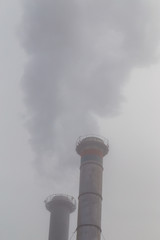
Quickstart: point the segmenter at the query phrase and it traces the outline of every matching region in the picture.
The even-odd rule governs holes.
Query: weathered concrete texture
[[[97,227],[100,231],[101,225],[100,226],[101,220],[101,198],[98,196],[91,194],[87,194],[82,196],[81,196],[79,200],[79,210],[78,221],[78,225],[81,226],[89,224],[94,226]]]
[[[98,165],[94,160],[93,162],[92,159],[86,162],[81,165],[80,178],[80,186],[79,193],[81,194],[91,192],[98,194],[101,196],[102,194],[102,175],[103,169],[102,164],[98,162]]]
[[[101,166],[97,164],[93,161],[88,161],[88,163],[84,163],[81,165],[80,182],[79,208],[78,213],[78,220],[77,239],[80,240],[88,240],[93,239],[98,240],[100,239],[101,229],[101,209],[102,195],[101,197],[102,191],[102,172],[103,170]]]
[[[76,207],[76,203],[74,198],[70,196],[66,195],[58,194],[60,195],[53,195],[48,197],[45,202],[46,206],[47,209],[51,212],[50,217],[49,237],[49,240],[68,240],[69,228],[69,219],[70,213],[74,211]]]
[[[83,240],[100,240],[101,236],[101,235],[100,231],[96,228],[91,226],[85,226],[87,227],[80,228],[77,233],[77,239],[80,240],[78,239]]]
[[[50,221],[49,236],[49,240],[68,240],[69,228],[69,220],[70,210],[63,206],[58,205],[60,206],[56,206],[56,207],[52,213],[50,215]]]
[[[79,197],[78,218],[77,236],[77,240],[100,240],[101,236],[101,218],[102,196],[102,184],[103,162],[103,156],[108,153],[108,145],[105,145],[103,141],[94,137],[88,137],[79,142],[76,149],[81,156],[80,179]]]

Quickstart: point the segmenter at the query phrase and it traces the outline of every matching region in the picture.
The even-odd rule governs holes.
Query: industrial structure
[[[74,198],[70,196],[66,195],[58,194],[60,195],[52,195],[48,197],[45,201],[46,208],[50,211],[50,219],[49,236],[49,240],[68,240],[69,228],[69,219],[70,213],[74,211],[76,208],[76,202]]]
[[[76,149],[77,153],[81,156],[80,175],[79,199],[78,210],[77,235],[77,240],[100,240],[101,236],[101,219],[102,197],[102,184],[103,162],[103,157],[108,153],[109,149],[109,145],[107,140],[96,136],[88,136],[86,137],[81,137],[77,140]],[[49,240],[68,240],[69,222],[69,217],[70,213],[74,211],[76,206],[74,198],[67,195],[53,195],[45,201],[47,209],[51,212],[50,223],[49,236]]]
[[[102,183],[103,161],[103,157],[108,153],[109,149],[108,141],[107,141],[98,137],[91,136],[87,137],[78,139],[76,149],[77,153],[81,156],[80,177],[79,199],[78,216],[77,236],[77,240],[100,240],[101,234],[101,216],[102,194]]]

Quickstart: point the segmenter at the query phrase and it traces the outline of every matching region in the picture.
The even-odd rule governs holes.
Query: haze
[[[103,202],[103,212],[102,227],[105,239],[114,240],[118,239],[155,240],[160,240],[160,209],[159,204],[160,200],[159,149],[160,127],[159,94],[160,83],[159,52],[159,9],[158,1],[121,1],[121,5],[114,1],[45,1],[39,0],[17,1],[1,0],[1,34],[0,55],[1,61],[0,80],[1,112],[0,135],[1,147],[0,156],[1,168],[0,172],[2,194],[1,199],[0,238],[7,240],[48,239],[49,215],[44,206],[43,201],[49,194],[60,192],[70,194],[77,198],[78,194],[79,169],[79,159],[74,150],[76,140],[78,136],[92,133],[99,134],[108,138],[110,142],[110,153],[104,161]],[[76,212],[71,219],[71,233],[76,229]]]

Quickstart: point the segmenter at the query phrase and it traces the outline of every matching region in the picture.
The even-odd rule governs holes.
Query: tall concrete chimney
[[[103,157],[107,154],[109,150],[109,146],[107,140],[97,137],[91,136],[87,136],[89,137],[79,138],[77,142],[76,149],[77,153],[81,156],[80,177],[79,201],[78,213],[77,240],[100,240],[101,236],[101,216],[102,194],[102,183],[103,161]]]
[[[45,201],[46,208],[50,211],[50,219],[49,236],[49,240],[68,240],[69,228],[69,219],[70,213],[74,211],[76,207],[76,203],[74,198],[70,196],[61,194],[59,195],[53,195],[48,197]]]

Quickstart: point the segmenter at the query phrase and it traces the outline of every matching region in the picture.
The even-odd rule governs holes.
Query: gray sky
[[[159,88],[160,66],[157,59],[158,53],[158,18],[159,8],[153,5],[159,3],[154,0],[148,8],[149,1],[122,1],[121,6],[114,1],[99,1],[99,3],[87,1],[69,1],[65,6],[62,0],[62,9],[56,1],[28,1],[39,5],[30,4],[23,8],[19,0],[12,1],[6,0],[0,3],[1,14],[0,19],[1,34],[0,53],[1,62],[0,79],[0,107],[1,111],[0,132],[0,140],[1,144],[0,157],[1,166],[0,171],[1,196],[0,238],[7,240],[47,239],[48,233],[49,214],[44,207],[43,201],[48,194],[62,192],[72,194],[77,198],[78,192],[79,165],[78,156],[74,153],[75,141],[79,135],[92,132],[100,134],[110,139],[110,152],[104,162],[103,209],[102,227],[105,238],[111,240],[121,239],[154,240],[160,240],[160,205],[159,145],[160,131]],[[71,223],[71,232],[75,230],[76,214],[74,214]],[[20,45],[20,40],[24,42],[25,52]],[[27,96],[27,108],[23,101]],[[44,131],[37,135],[42,126]],[[46,3],[51,3],[50,10]],[[26,126],[31,126],[28,133]],[[54,37],[57,32],[57,42]],[[40,96],[46,97],[41,100]],[[32,146],[29,142],[30,137]]]

